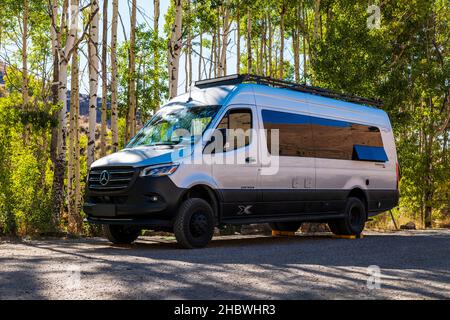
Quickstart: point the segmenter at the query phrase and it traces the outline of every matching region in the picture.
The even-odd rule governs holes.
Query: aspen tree
[[[97,104],[98,79],[99,73],[99,56],[98,47],[99,33],[98,35],[99,27],[99,7],[98,0],[91,0],[91,11],[92,19],[90,23],[89,29],[88,52],[89,76],[89,121],[88,136],[87,159],[88,169],[94,161],[95,157],[95,140],[96,126]]]
[[[108,0],[103,0],[102,29],[102,59],[101,63],[102,73],[101,75],[102,79],[102,86],[101,119],[101,123],[100,146],[100,156],[103,157],[106,155],[107,124],[107,91],[108,87],[107,78],[107,49],[108,27]]]
[[[70,103],[69,130],[68,175],[67,185],[68,203],[68,222],[69,232],[74,233],[80,233],[82,230],[82,223],[80,213],[80,177],[79,126],[79,62],[77,49],[75,49],[72,56],[71,71],[71,90]]]
[[[236,72],[238,74],[240,73],[241,57],[241,39],[240,25],[241,27],[240,18],[240,4],[238,1],[236,12],[236,44],[237,48],[236,52],[237,52]]]
[[[252,23],[251,7],[248,8],[247,19],[247,73],[251,73],[252,71]]]
[[[118,72],[117,49],[117,38],[118,16],[118,0],[112,0],[112,15],[111,38],[111,120],[112,142],[112,152],[118,152],[118,87]]]
[[[129,59],[128,96],[128,115],[126,141],[127,142],[135,135],[136,125],[136,76],[135,72],[136,66],[136,6],[137,8],[136,0],[132,0],[131,6],[130,29],[130,38]]]
[[[54,133],[56,135],[53,184],[53,197],[54,201],[53,210],[53,216],[55,224],[58,224],[64,197],[64,179],[66,164],[66,150],[67,122],[67,66],[76,45],[76,34],[78,26],[79,6],[79,0],[71,0],[69,12],[69,0],[64,0],[62,7],[61,20],[59,30],[56,25],[57,22],[59,5],[57,0],[52,0],[50,4],[51,6],[51,32],[52,52],[57,56],[55,58],[58,62],[58,66],[54,65],[58,70],[54,72],[55,80],[58,86],[58,102],[62,105],[58,115],[58,125]],[[64,44],[62,34],[66,27],[70,16],[70,22],[67,37],[64,37]]]
[[[286,7],[285,0],[283,0],[280,15],[281,15],[280,26],[280,68],[279,75],[280,79],[284,79],[284,56],[285,36],[285,25]]]
[[[159,78],[159,70],[160,68],[159,63],[160,59],[159,54],[159,44],[158,46],[159,38],[159,29],[160,7],[160,0],[153,0],[154,8],[154,25],[153,29],[154,35],[153,45],[154,45],[153,49],[154,59],[154,81],[159,83],[155,87],[153,94],[154,104],[158,109],[160,105]]]
[[[28,30],[29,8],[29,0],[23,0],[23,10],[22,45],[22,87],[23,109],[25,110],[29,101],[28,86],[28,57],[27,50]]]
[[[231,26],[229,2],[225,1],[223,5],[223,25],[222,34],[222,45],[220,57],[221,61],[220,62],[220,66],[221,70],[220,75],[223,76],[227,75],[227,55],[228,39]]]
[[[172,27],[170,40],[169,43],[168,55],[169,63],[169,98],[177,97],[178,91],[179,67],[180,54],[182,47],[182,17],[183,15],[182,0],[174,0],[175,6],[175,18],[174,23]]]

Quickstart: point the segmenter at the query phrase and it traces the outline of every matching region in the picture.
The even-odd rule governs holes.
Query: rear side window
[[[335,120],[319,118],[320,117],[311,117],[311,123],[316,154],[316,158],[322,158],[346,160],[381,161],[387,161],[387,156],[384,150],[380,129],[376,127]]]
[[[353,147],[351,133],[351,123],[347,122],[315,117],[311,117],[311,124],[313,135],[315,153],[317,158],[339,159],[352,160]]]
[[[351,133],[352,143],[355,145],[360,145],[378,147],[383,147],[381,135],[379,128],[373,126],[369,126],[357,124],[351,124]]]
[[[267,110],[262,110],[262,115],[264,127],[267,131],[266,138],[268,151],[271,152],[272,148],[272,130],[279,129],[279,156],[314,157],[314,152],[312,142],[312,134],[308,116],[282,112]]]
[[[285,156],[314,157],[321,158],[347,160],[357,160],[383,162],[388,160],[384,149],[380,130],[376,127],[352,123],[350,122],[276,111],[264,110],[262,112],[264,127],[267,131],[267,146],[270,153],[272,145],[271,137],[272,137],[271,131],[275,129],[279,129],[279,156]]]

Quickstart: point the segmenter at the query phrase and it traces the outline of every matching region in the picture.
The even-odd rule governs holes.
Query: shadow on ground
[[[115,298],[148,299],[180,298],[197,299],[322,299],[425,298],[450,299],[450,231],[431,232],[373,233],[360,240],[333,239],[328,236],[270,237],[253,237],[234,239],[216,239],[206,249],[180,250],[175,242],[162,238],[143,238],[128,246],[113,246],[101,239],[19,242],[0,245],[0,265],[3,269],[0,275],[0,298]],[[64,289],[68,265],[80,265],[82,288],[71,292]],[[370,290],[367,286],[368,273],[367,266],[376,265],[381,268],[381,289]],[[9,254],[2,254],[5,246]]]

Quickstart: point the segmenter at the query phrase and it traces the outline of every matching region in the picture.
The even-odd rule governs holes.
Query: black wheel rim
[[[197,238],[202,236],[207,233],[208,224],[207,217],[204,213],[200,212],[195,212],[192,216],[190,220],[190,224],[189,226],[192,236]]]

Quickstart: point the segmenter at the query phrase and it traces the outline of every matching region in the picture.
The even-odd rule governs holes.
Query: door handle
[[[246,163],[254,163],[257,161],[252,157],[246,157],[245,160]]]

